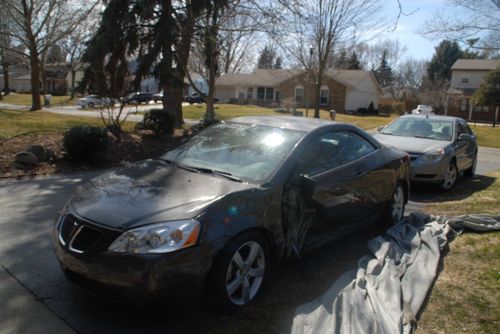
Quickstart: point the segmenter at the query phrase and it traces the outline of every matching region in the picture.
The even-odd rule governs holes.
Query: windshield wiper
[[[220,171],[208,168],[201,167],[197,167],[179,164],[176,164],[177,167],[188,170],[189,171],[206,173],[218,175],[237,182],[243,182],[241,178],[235,176],[228,172]]]

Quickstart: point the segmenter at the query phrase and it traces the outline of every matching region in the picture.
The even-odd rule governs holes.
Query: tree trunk
[[[75,70],[71,70],[70,93],[70,98],[73,99],[75,95],[75,91],[74,93],[75,87],[75,80],[76,72]]]
[[[5,63],[3,63],[2,66],[4,77],[4,87],[5,95],[7,95],[10,93],[9,78],[9,72],[8,65]]]
[[[498,119],[498,115],[500,107],[500,106],[496,106],[494,116],[493,127],[497,126],[496,125],[497,119]]]
[[[318,77],[318,79],[314,85],[314,90],[313,94],[314,98],[314,117],[316,118],[320,118],[320,92],[321,82]]]
[[[183,80],[180,85],[177,83],[169,87],[169,95],[167,99],[167,104],[166,109],[173,115],[174,121],[174,128],[181,128],[184,122],[183,117],[182,109],[183,89]]]
[[[41,110],[40,89],[40,82],[41,70],[37,52],[33,49],[30,53],[31,77],[32,102],[31,111]]]

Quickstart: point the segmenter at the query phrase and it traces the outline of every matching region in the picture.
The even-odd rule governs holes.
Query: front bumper
[[[205,279],[211,264],[211,257],[214,252],[208,246],[198,245],[171,253],[161,254],[114,254],[106,251],[108,246],[97,243],[83,253],[73,251],[61,242],[57,222],[53,235],[55,253],[64,272],[69,279],[75,283],[100,294],[115,298],[133,300],[146,298],[151,299],[166,297],[198,297],[202,295]],[[114,238],[101,237],[102,243],[109,244]]]
[[[420,182],[439,183],[444,180],[448,165],[448,160],[446,156],[434,161],[423,161],[423,155],[411,160],[410,169],[411,181],[416,182]]]

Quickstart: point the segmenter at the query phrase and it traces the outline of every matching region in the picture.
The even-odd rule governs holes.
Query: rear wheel
[[[405,191],[403,186],[401,182],[398,182],[395,187],[390,201],[381,217],[381,220],[384,225],[390,226],[394,225],[398,223],[403,219],[405,207]]]
[[[464,176],[468,177],[472,177],[474,176],[477,164],[477,151],[476,154],[474,156],[472,165],[467,169],[464,172]]]
[[[448,191],[452,189],[454,186],[456,182],[458,175],[458,171],[455,163],[453,161],[448,164],[448,166],[444,176],[444,179],[441,185],[441,189],[444,191]]]
[[[267,242],[263,236],[259,233],[251,231],[241,234],[227,244],[221,251],[213,265],[209,278],[207,294],[207,302],[221,311],[226,312],[233,312],[253,301],[260,293],[267,278],[270,264],[269,258],[269,251]]]
[[[88,107],[91,108],[93,108],[95,106],[93,102],[89,102],[91,103],[88,103]]]

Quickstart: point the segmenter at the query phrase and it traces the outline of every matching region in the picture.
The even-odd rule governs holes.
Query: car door
[[[457,163],[457,167],[459,170],[463,170],[469,167],[472,163],[475,152],[474,142],[475,142],[472,132],[464,121],[458,120],[456,124],[456,129],[455,152]],[[471,135],[471,138],[466,140],[459,140],[460,135],[464,134]]]
[[[305,247],[313,247],[353,230],[363,223],[364,219],[374,213],[375,208],[370,198],[368,189],[372,181],[371,171],[366,166],[364,158],[376,151],[376,147],[355,133],[347,130],[325,132],[315,137],[306,148],[298,161],[298,172],[312,178],[316,183],[312,197],[312,205],[317,212],[306,236]]]

